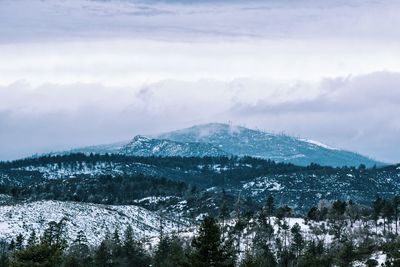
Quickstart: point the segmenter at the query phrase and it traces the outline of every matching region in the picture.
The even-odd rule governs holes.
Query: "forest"
[[[21,234],[10,241],[2,240],[0,244],[0,265],[5,267],[40,266],[69,266],[73,267],[106,266],[135,266],[140,267],[151,266],[160,267],[185,266],[204,267],[208,266],[219,267],[254,267],[263,266],[267,267],[352,266],[400,266],[400,240],[398,234],[400,210],[400,197],[385,199],[378,197],[368,206],[338,200],[328,205],[311,208],[303,218],[293,217],[292,210],[286,206],[277,206],[271,196],[266,199],[263,207],[255,213],[229,213],[222,202],[219,214],[213,217],[205,216],[191,237],[180,233],[164,233],[162,225],[159,230],[159,237],[154,241],[136,239],[132,227],[128,226],[124,229],[109,229],[101,243],[95,246],[90,245],[83,231],[79,231],[73,242],[67,242],[64,221],[50,222],[46,230],[40,235],[33,231],[26,240]]]

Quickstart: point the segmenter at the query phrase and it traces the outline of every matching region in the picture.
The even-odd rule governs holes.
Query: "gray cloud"
[[[221,82],[210,80],[201,80],[196,82],[166,81],[129,88],[107,87],[94,84],[81,84],[61,85],[49,84],[33,88],[25,83],[14,83],[7,87],[0,87],[0,159],[8,159],[38,153],[66,149],[73,147],[127,140],[138,134],[153,134],[201,123],[217,121],[222,122],[232,121],[233,123],[274,132],[283,132],[300,137],[314,139],[341,148],[353,150],[389,162],[400,162],[400,141],[398,137],[400,133],[400,105],[400,73],[381,72],[360,76],[330,79],[325,79],[318,83],[269,83],[246,79],[239,79],[228,82]]]
[[[269,130],[282,131],[292,134],[322,140],[332,145],[357,151],[390,162],[400,162],[400,154],[397,149],[400,145],[400,140],[398,136],[400,132],[400,105],[400,73],[379,72],[366,75],[346,78],[326,79],[318,84],[320,94],[312,99],[289,101],[272,105],[268,99],[263,99],[252,105],[238,103],[230,110],[237,116],[244,118],[250,118],[253,122],[256,117],[260,125]]]
[[[333,0],[329,1],[305,0],[293,1],[148,1],[114,0],[110,1],[80,0],[73,1],[53,0],[2,0],[0,4],[0,124],[0,159],[7,159],[78,146],[111,142],[128,139],[139,133],[149,134],[212,121],[227,121],[275,132],[283,132],[325,142],[333,146],[354,150],[387,161],[400,161],[399,137],[400,66],[398,62],[400,33],[400,3],[396,1]]]
[[[21,41],[42,39],[49,40],[70,38],[129,37],[180,40],[194,40],[199,39],[236,37],[255,38],[297,38],[301,37],[316,38],[351,38],[355,37],[375,40],[379,38],[387,40],[396,40],[399,36],[398,26],[400,22],[398,14],[400,7],[398,1],[372,1],[354,0],[350,2],[341,0],[329,1],[304,0],[298,1],[124,1],[120,0],[104,1],[76,0],[72,1],[51,0],[23,0],[19,1],[3,0],[0,4],[1,42],[13,40]]]

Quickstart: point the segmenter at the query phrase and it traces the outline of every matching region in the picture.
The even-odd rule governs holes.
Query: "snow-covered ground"
[[[173,218],[165,216],[161,217],[156,213],[147,210],[143,208],[131,205],[127,206],[103,205],[70,202],[52,201],[40,201],[15,205],[0,206],[0,238],[8,239],[15,238],[20,232],[27,239],[33,229],[39,235],[41,235],[50,221],[58,222],[65,217],[66,224],[67,240],[72,241],[75,239],[79,230],[83,230],[87,237],[89,243],[93,245],[98,244],[103,240],[107,232],[113,232],[116,228],[122,233],[129,224],[133,227],[135,238],[143,240],[149,240],[159,237],[161,222],[165,233],[186,229],[185,225]]]

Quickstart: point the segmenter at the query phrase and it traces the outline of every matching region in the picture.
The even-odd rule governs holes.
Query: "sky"
[[[334,147],[354,151],[388,163],[400,163],[400,15],[400,1],[317,0],[217,1],[46,0],[0,0],[0,160],[8,160],[43,153],[90,145],[128,140],[139,134],[154,134],[208,122],[225,122],[262,130],[316,140]]]

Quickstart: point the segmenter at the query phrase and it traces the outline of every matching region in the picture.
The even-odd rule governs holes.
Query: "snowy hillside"
[[[51,153],[54,155],[62,155],[74,153],[97,154],[118,154],[144,156],[181,156],[186,157],[201,156],[220,156],[229,155],[258,157],[273,160],[279,162],[287,162],[299,165],[304,166],[314,163],[327,166],[358,166],[361,164],[371,167],[375,165],[383,165],[383,163],[352,152],[334,148],[317,141],[306,139],[302,139],[280,134],[273,134],[262,131],[224,124],[216,123],[210,123],[210,124],[198,125],[188,128],[158,135],[151,138],[139,135],[135,137],[129,142],[122,142],[106,145],[90,146],[57,153]]]
[[[280,162],[288,162],[303,166],[313,163],[330,166],[357,166],[361,164],[368,166],[379,165],[380,163],[368,158],[352,152],[332,148],[316,141],[304,139],[300,139],[285,135],[267,133],[262,131],[224,124],[216,123],[209,123],[211,124],[198,125],[188,128],[159,135],[158,138],[167,139],[182,142],[199,142],[211,144],[231,154],[241,156],[245,155],[270,159]]]
[[[259,204],[263,202],[267,196],[272,194],[280,201],[284,201],[299,210],[305,210],[316,204],[321,200],[350,199],[359,203],[368,204],[376,194],[386,197],[390,197],[400,193],[400,170],[398,165],[394,165],[377,168],[341,168],[323,167],[316,165],[305,167],[282,163],[278,163],[258,158],[229,158],[225,157],[199,158],[178,157],[168,158],[144,157],[117,155],[94,155],[72,154],[70,155],[35,158],[0,164],[1,193],[16,197],[25,197],[32,200],[39,200],[41,195],[44,199],[65,200],[84,200],[89,202],[110,204],[110,198],[117,204],[132,204],[132,200],[160,194],[158,187],[163,186],[162,192],[169,195],[175,195],[174,190],[188,190],[194,185],[200,191],[213,187],[215,192],[228,192],[233,196],[241,195]],[[144,186],[139,193],[135,187],[126,192],[127,188],[137,182]],[[125,195],[120,195],[121,190],[125,191]],[[155,183],[145,185],[145,181]],[[152,193],[144,196],[144,191]],[[116,191],[109,191],[112,187]],[[92,194],[96,198],[89,198]],[[135,197],[131,194],[136,191]],[[152,188],[157,189],[150,192]]]
[[[216,156],[225,156],[229,154],[218,148],[213,146],[206,143],[186,142],[180,142],[162,139],[154,139],[138,135],[130,142],[121,148],[119,151],[120,154],[128,155],[143,156],[172,156],[193,157]]]
[[[150,239],[158,236],[160,232],[160,223],[163,222],[163,231],[167,233],[182,228],[186,225],[182,221],[178,223],[174,218],[165,217],[161,218],[158,214],[136,206],[121,206],[105,205],[85,204],[73,202],[47,201],[34,202],[12,205],[0,206],[0,238],[15,238],[17,234],[21,233],[27,238],[33,230],[41,236],[50,221],[58,222],[65,217],[66,224],[67,240],[72,241],[75,239],[79,229],[84,231],[90,244],[97,245],[103,240],[107,232],[112,232],[116,229],[121,232],[130,224],[133,228],[136,239]]]

